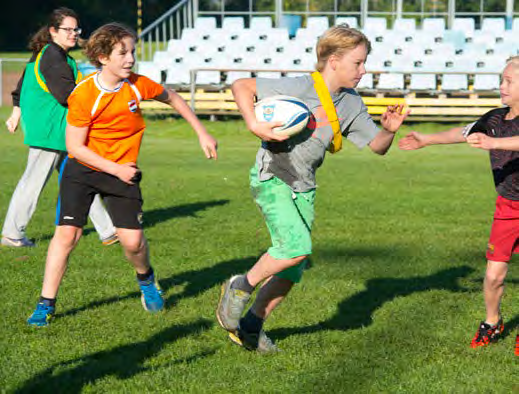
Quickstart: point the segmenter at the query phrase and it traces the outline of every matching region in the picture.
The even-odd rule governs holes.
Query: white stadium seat
[[[411,78],[409,88],[414,91],[429,91],[437,89],[436,82],[436,74],[411,74]]]
[[[415,19],[407,18],[399,18],[394,21],[393,27],[393,31],[412,34],[416,29],[416,21]]]
[[[196,30],[203,31],[210,31],[214,29],[216,29],[216,18],[214,17],[199,17],[195,20],[195,24],[194,27]]]
[[[358,28],[358,22],[357,18],[352,16],[353,17],[338,17],[335,22],[336,25],[343,24],[347,24],[349,27],[354,28]]]
[[[367,17],[366,20],[365,27],[364,25],[363,30],[380,33],[384,33],[387,29],[387,22],[386,18],[382,17]]]
[[[463,74],[443,74],[442,79],[442,84],[441,86],[443,91],[459,91],[468,89],[468,80],[467,75]]]
[[[469,32],[470,33],[474,32],[475,28],[475,22],[473,18],[455,18],[453,23],[452,30],[458,30],[464,32],[467,36]]]
[[[487,33],[493,34],[494,36],[505,31],[505,20],[502,18],[497,18],[493,17],[491,18],[484,18],[481,27],[481,31]]]
[[[328,17],[324,16],[310,16],[307,20],[306,29],[309,30],[314,31],[319,35],[329,28],[329,24]]]
[[[442,18],[424,18],[423,22],[422,23],[422,30],[424,31],[437,33],[438,32],[443,32],[445,29],[445,20]]]
[[[368,73],[364,75],[357,86],[357,89],[363,90],[369,89],[373,89],[373,74],[369,73]]]
[[[223,20],[222,25],[222,29],[223,29],[228,32],[232,33],[233,32],[239,32],[243,30],[244,30],[244,22],[243,17],[224,17]]]
[[[380,75],[378,83],[377,88],[381,90],[404,90],[404,75],[399,73],[384,73]]]
[[[252,17],[251,20],[250,25],[250,29],[255,30],[263,31],[268,30],[272,28],[272,19],[273,18],[269,17],[257,16],[259,17]],[[287,33],[288,35],[288,30]]]
[[[142,62],[138,62],[138,73],[145,76],[158,83],[162,83],[161,70],[158,66],[153,63],[155,62],[148,62],[144,61]]]
[[[481,74],[476,74],[474,78],[474,85],[473,87],[475,91],[494,91],[499,89],[500,82],[499,75]]]

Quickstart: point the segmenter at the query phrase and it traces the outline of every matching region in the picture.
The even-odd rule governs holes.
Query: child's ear
[[[56,29],[52,26],[49,29],[49,34],[50,34],[52,39],[54,40],[55,38],[58,34],[58,30]]]
[[[102,66],[106,65],[109,59],[107,56],[103,55],[99,55],[98,58],[99,64],[100,62]]]

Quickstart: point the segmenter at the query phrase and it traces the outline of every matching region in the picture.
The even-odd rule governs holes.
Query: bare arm
[[[19,124],[19,123],[21,116],[21,108],[18,106],[14,106],[12,112],[10,116],[6,121],[6,125],[10,133],[15,133]]]
[[[276,135],[272,130],[275,127],[283,125],[275,122],[258,122],[254,112],[254,98],[256,95],[256,80],[253,78],[247,78],[245,79],[240,79],[234,82],[231,88],[236,103],[242,115],[248,129],[259,138],[265,141],[283,141],[289,137]]]
[[[432,134],[424,134],[412,131],[399,141],[399,147],[403,150],[414,150],[422,148],[429,145],[462,143],[467,141],[463,135],[463,127],[457,127],[446,131]]]
[[[467,141],[472,147],[487,150],[500,150],[519,151],[519,136],[500,138],[496,138],[490,137],[485,134],[481,133],[475,133],[467,136]]]
[[[154,99],[169,105],[173,108],[191,125],[198,137],[200,145],[205,154],[208,159],[217,159],[217,141],[209,134],[196,115],[178,93],[170,89],[166,89],[158,96]]]
[[[398,130],[407,116],[409,115],[410,111],[403,112],[405,106],[401,105],[394,106],[389,106],[381,118],[381,124],[383,128],[369,144],[369,145],[373,152],[378,154],[383,155],[388,151],[393,141],[395,134]]]
[[[85,144],[88,131],[88,127],[77,127],[67,124],[66,133],[66,143],[67,151],[78,160],[90,166],[115,176],[129,184],[134,184],[131,180],[136,174],[139,171],[135,163],[118,164],[104,158],[88,148]]]

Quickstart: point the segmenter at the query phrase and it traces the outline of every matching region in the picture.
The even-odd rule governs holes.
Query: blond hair
[[[118,43],[122,42],[125,37],[130,37],[137,41],[137,35],[132,29],[120,23],[113,22],[102,26],[93,32],[87,42],[84,50],[85,54],[94,66],[101,67],[102,65],[99,59],[100,56],[109,57],[115,47]]]
[[[363,33],[356,29],[350,27],[346,24],[341,24],[336,26],[332,27],[325,31],[319,39],[316,47],[317,59],[316,69],[321,72],[323,71],[328,60],[332,55],[341,56],[348,51],[353,49],[362,44],[366,46],[367,52],[369,54],[371,50],[371,44],[368,38]]]

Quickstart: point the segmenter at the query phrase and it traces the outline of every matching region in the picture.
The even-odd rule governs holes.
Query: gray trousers
[[[36,208],[39,197],[46,184],[55,169],[59,171],[61,164],[68,153],[61,151],[32,147],[30,147],[27,164],[25,171],[18,183],[16,188],[12,196],[4,223],[2,235],[9,238],[18,239],[25,237],[25,230]],[[101,240],[108,238],[115,233],[115,228],[105,208],[99,195],[96,195],[90,209],[89,216]]]

